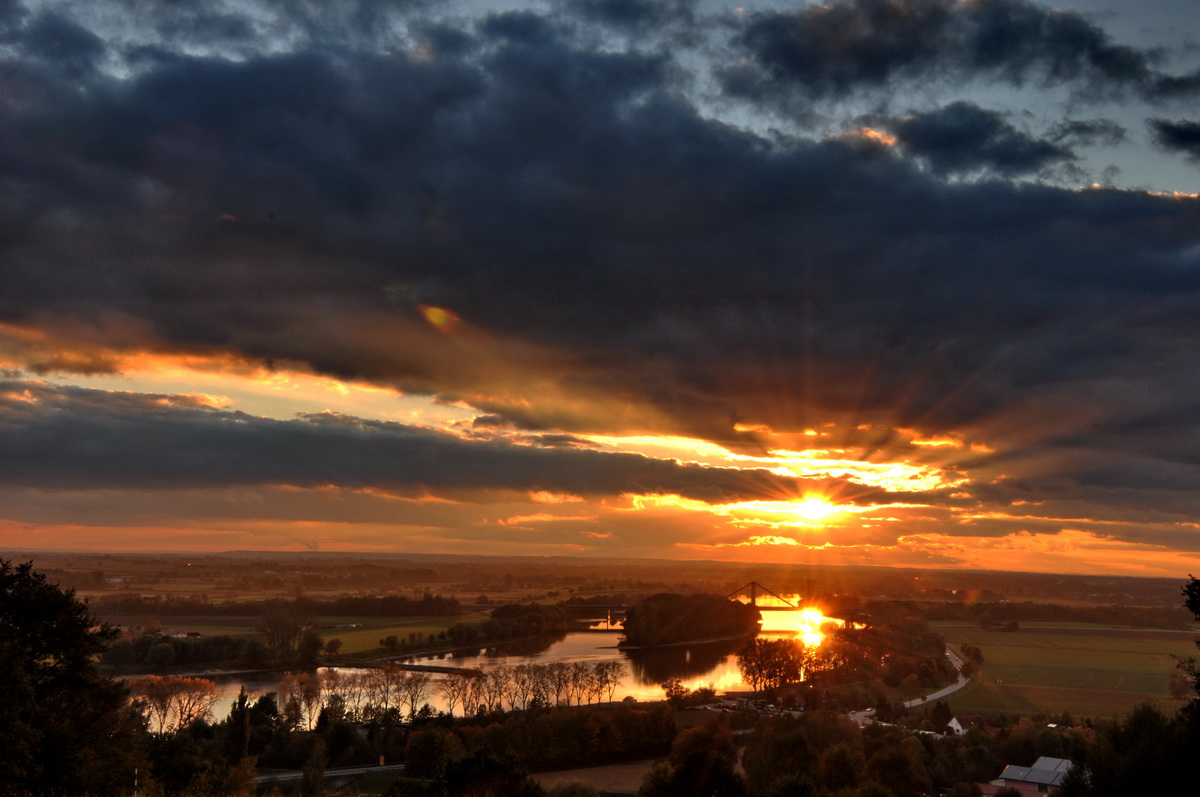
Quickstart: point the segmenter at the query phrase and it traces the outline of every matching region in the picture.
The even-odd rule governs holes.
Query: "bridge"
[[[750,605],[762,610],[775,611],[783,611],[798,610],[802,607],[797,606],[768,588],[755,581],[751,581],[728,595],[728,599],[733,600],[748,596]],[[783,605],[759,605],[758,601],[760,596],[769,596],[780,602]]]

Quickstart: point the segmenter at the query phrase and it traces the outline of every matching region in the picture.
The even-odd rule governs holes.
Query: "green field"
[[[125,628],[146,627],[153,623],[164,629],[179,629],[189,631],[197,631],[206,636],[219,635],[237,635],[257,633],[256,626],[260,625],[260,619],[256,617],[233,617],[217,615],[203,615],[173,616],[112,614],[103,616],[103,620]]]
[[[324,617],[318,618],[322,626],[344,623],[362,623],[364,627],[357,629],[320,628],[319,632],[323,640],[338,638],[343,642],[340,655],[356,653],[379,649],[379,640],[389,635],[394,635],[405,641],[411,632],[426,637],[431,633],[436,634],[456,624],[478,622],[488,617],[487,613],[468,613],[455,617],[424,617],[402,618],[356,617]]]
[[[405,641],[412,632],[427,637],[430,633],[437,634],[458,623],[478,622],[488,617],[487,613],[468,613],[458,616],[413,617],[407,618],[350,616],[320,616],[316,618],[319,634],[324,641],[334,638],[342,639],[339,655],[355,654],[380,649],[379,640],[392,634]],[[261,621],[258,617],[194,616],[161,617],[134,615],[112,615],[103,619],[124,627],[145,626],[157,621],[161,627],[200,632],[203,636],[256,634]],[[362,628],[336,628],[334,625],[360,623]]]
[[[1094,624],[1031,624],[1014,633],[987,631],[971,625],[935,622],[933,626],[956,651],[964,642],[979,646],[986,662],[971,684],[947,699],[957,713],[985,713],[1058,714],[1066,711],[1077,717],[1123,716],[1140,703],[1155,703],[1171,711],[1181,703],[1168,697],[1168,679],[1176,666],[1171,654],[1184,658],[1197,654],[1192,634],[1106,627]]]

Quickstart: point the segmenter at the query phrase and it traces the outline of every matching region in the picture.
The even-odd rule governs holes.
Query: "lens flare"
[[[436,306],[424,305],[419,305],[418,310],[429,324],[440,331],[446,333],[453,332],[462,320],[450,310]]]

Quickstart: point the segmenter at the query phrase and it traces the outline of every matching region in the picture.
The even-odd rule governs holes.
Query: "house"
[[[1007,765],[1001,774],[999,780],[992,783],[993,788],[1013,788],[1024,794],[1035,795],[1045,795],[1054,793],[1061,785],[1063,779],[1073,766],[1071,760],[1042,756],[1030,767]]]
[[[197,631],[184,629],[166,628],[160,629],[157,633],[161,636],[171,638],[197,638],[201,636],[201,633]]]
[[[947,725],[955,736],[963,736],[973,728],[977,728],[986,731],[987,727],[985,718],[981,715],[960,715],[951,718]]]

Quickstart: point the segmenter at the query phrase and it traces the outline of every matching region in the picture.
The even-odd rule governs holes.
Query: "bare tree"
[[[597,662],[589,665],[586,683],[588,695],[587,701],[589,705],[594,701],[600,703],[606,690],[605,676],[602,672],[602,666],[605,662]]]
[[[493,666],[484,671],[483,702],[489,711],[503,710],[503,701],[509,692],[511,677],[511,673],[507,667],[501,666]]]
[[[402,685],[406,677],[406,672],[397,666],[386,665],[378,669],[370,671],[367,678],[368,692],[364,713],[376,719],[387,720],[399,709],[401,702]]]
[[[623,662],[616,660],[607,660],[596,663],[596,671],[600,681],[602,691],[607,697],[608,702],[612,702],[615,692],[621,681],[628,674]]]
[[[591,703],[591,666],[586,662],[578,661],[570,664],[570,685],[577,706],[584,699]]]
[[[452,673],[437,682],[436,687],[438,692],[443,698],[449,712],[453,714],[456,707],[462,705],[464,715],[471,713],[467,710],[472,684],[477,678],[466,673]]]
[[[370,694],[371,674],[367,672],[348,673],[341,677],[338,689],[349,716],[356,720],[362,720]]]
[[[532,683],[531,688],[533,693],[531,698],[531,702],[536,701],[541,705],[545,706],[550,704],[549,697],[550,684],[549,683],[549,669],[547,664],[543,663],[535,663],[529,665],[529,672]]]
[[[341,672],[332,668],[326,668],[320,672],[322,690],[326,696],[326,700],[330,701],[336,698],[343,706],[346,704],[346,696],[345,692],[347,687],[348,677],[343,676]]]
[[[301,673],[297,678],[299,690],[299,699],[304,709],[308,729],[312,730],[322,703],[322,680],[317,673]]]
[[[399,696],[401,700],[408,708],[409,716],[415,716],[420,705],[425,702],[431,687],[432,677],[430,673],[422,671],[408,671],[399,685]]]
[[[296,675],[288,674],[279,683],[277,689],[279,700],[279,709],[284,719],[284,726],[291,730],[297,729],[303,717],[303,704],[301,698],[301,687]]]
[[[519,708],[526,709],[533,694],[533,680],[529,665],[522,663],[509,668],[510,674],[508,693],[509,710]]]
[[[563,705],[564,700],[570,705],[572,669],[570,664],[560,661],[555,661],[547,664],[546,678],[549,690],[554,695],[554,704],[558,706]]]
[[[486,675],[481,675],[470,679],[463,701],[464,715],[472,715],[477,713],[478,709],[486,703],[485,699],[487,680]]]

